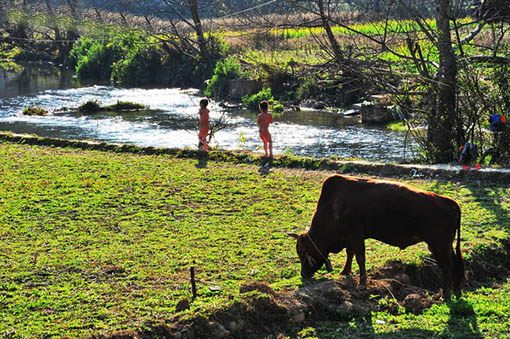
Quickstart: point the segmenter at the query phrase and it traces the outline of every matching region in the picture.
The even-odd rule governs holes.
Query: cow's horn
[[[287,235],[295,239],[298,239],[299,237],[299,235],[295,233],[288,232]]]

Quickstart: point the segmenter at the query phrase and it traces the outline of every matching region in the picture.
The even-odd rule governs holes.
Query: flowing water
[[[157,88],[118,88],[110,86],[83,86],[74,81],[70,72],[51,67],[31,65],[18,72],[0,71],[0,129],[21,133],[31,133],[43,136],[76,139],[90,139],[113,142],[130,143],[143,146],[176,147],[197,147],[198,103],[200,99],[198,91],[193,89]],[[320,157],[334,156],[391,162],[413,159],[408,145],[405,149],[405,134],[377,127],[361,125],[358,118],[344,118],[335,113],[315,111],[286,112],[270,126],[276,154],[287,153]],[[256,121],[256,113],[233,109],[225,109],[212,101],[210,108],[213,122],[223,116],[228,123],[227,127],[215,134],[212,145],[224,149],[235,149],[260,150],[261,146]],[[142,112],[104,113],[93,115],[83,115],[72,111],[58,112],[62,107],[74,108],[90,100],[96,100],[104,105],[122,101],[131,101],[149,106],[151,110]],[[24,116],[20,113],[25,106],[40,105],[54,114],[43,117]]]

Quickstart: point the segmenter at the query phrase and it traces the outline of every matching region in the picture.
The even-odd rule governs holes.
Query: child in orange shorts
[[[258,116],[257,122],[259,127],[259,135],[264,145],[265,157],[273,158],[272,139],[271,135],[268,128],[269,124],[273,122],[272,114],[268,113],[269,107],[268,101],[262,101],[259,105],[260,113]]]
[[[209,133],[210,124],[209,123],[209,110],[207,107],[209,103],[208,99],[204,99],[200,100],[199,118],[200,124],[198,136],[199,142],[199,149],[205,151],[209,151],[209,146],[207,140]]]

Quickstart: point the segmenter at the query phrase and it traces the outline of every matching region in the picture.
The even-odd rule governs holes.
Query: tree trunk
[[[205,38],[202,25],[199,14],[197,0],[189,0],[189,6],[194,25],[194,28],[197,35],[197,40],[201,56],[205,63],[209,64],[210,60],[207,46],[207,42]]]
[[[343,52],[333,32],[330,24],[329,1],[328,0],[327,11],[324,4],[324,0],[317,0],[318,9],[322,25],[326,33],[330,45],[331,51],[335,59],[335,61],[342,71],[342,77],[341,82],[342,84],[338,98],[337,103],[343,106],[351,105],[358,100],[361,94],[360,87],[360,79],[352,61],[347,58]]]
[[[455,158],[457,145],[462,144],[463,140],[458,140],[461,136],[457,134],[456,121],[456,102],[457,80],[457,61],[453,48],[450,27],[450,0],[436,0],[438,9],[436,19],[438,39],[437,40],[437,46],[439,54],[439,70],[437,78],[437,86],[436,103],[429,121],[428,136],[428,140],[431,147],[430,152],[430,156],[434,162],[450,162]]]
[[[7,20],[6,11],[5,13],[5,8],[9,8],[8,7],[5,1],[2,1],[0,0],[0,27],[2,27],[6,24]]]
[[[321,18],[322,25],[325,30],[334,55],[337,62],[343,62],[343,54],[330,26],[329,21],[329,16],[326,12],[324,6],[324,0],[318,0],[318,5]]]

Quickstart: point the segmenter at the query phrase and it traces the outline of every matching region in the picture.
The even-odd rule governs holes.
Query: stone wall
[[[250,95],[254,94],[258,92],[262,89],[262,83],[258,81],[254,80],[242,79],[235,79],[229,81],[229,89],[228,98],[235,100],[241,100],[243,96]]]

